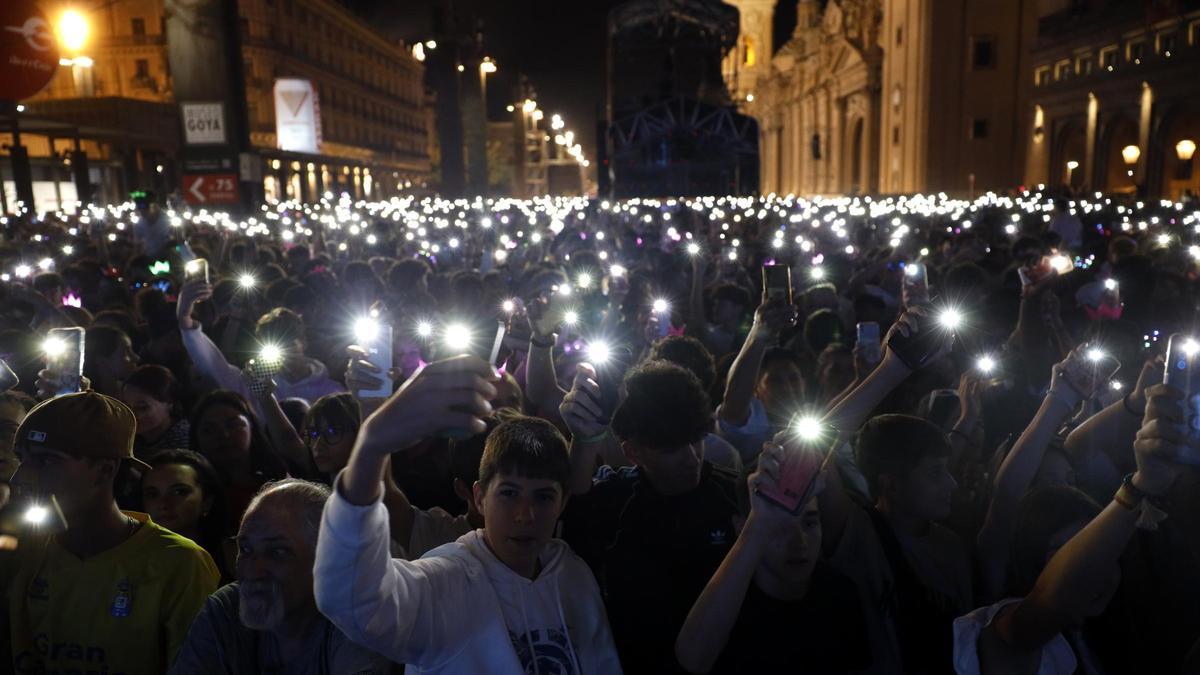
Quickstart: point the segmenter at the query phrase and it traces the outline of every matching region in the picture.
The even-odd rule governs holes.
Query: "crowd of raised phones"
[[[347,197],[271,205],[241,216],[157,203],[145,192],[129,204],[0,217],[0,593],[0,663],[18,673],[331,674],[888,673],[1041,674],[1200,673],[1200,205],[1035,191],[960,201],[941,195],[806,200],[788,197],[608,201],[577,199],[351,202]]]

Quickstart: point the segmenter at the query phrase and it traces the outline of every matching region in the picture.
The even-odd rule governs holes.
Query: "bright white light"
[[[1123,388],[1123,383],[1114,379],[1110,384],[1111,389],[1119,391]]]
[[[580,273],[577,277],[577,284],[580,288],[585,289],[589,288],[592,284],[593,280],[591,274],[587,273]]]
[[[608,362],[612,355],[612,351],[610,347],[606,342],[600,341],[596,341],[589,344],[587,348],[587,357],[590,363],[597,366],[603,366]]]
[[[1182,344],[1182,350],[1186,356],[1191,357],[1195,355],[1200,349],[1200,343],[1190,337]]]
[[[255,277],[251,274],[247,273],[239,276],[239,286],[244,289],[251,289],[255,287],[257,282]]]
[[[918,275],[920,270],[919,266],[914,264],[910,264],[905,267],[905,274],[910,277],[914,277]]]
[[[354,331],[357,339],[361,344],[372,343],[377,338],[380,332],[380,327],[378,322],[370,318],[363,317],[357,320],[354,325]]]
[[[976,365],[978,370],[985,374],[990,374],[995,370],[996,362],[994,358],[988,355],[985,355],[978,358]]]
[[[570,310],[565,312],[563,318],[563,323],[568,326],[573,326],[579,323],[579,316],[577,311]]]
[[[516,308],[514,300],[509,299],[502,302],[502,309],[506,314],[510,314],[514,312]]]
[[[469,329],[465,324],[457,323],[446,326],[444,334],[444,339],[446,346],[452,349],[466,349],[470,347],[472,337]]]
[[[1157,241],[1160,246],[1167,246],[1170,242],[1171,238],[1169,234],[1163,233],[1157,236]]]
[[[699,244],[693,242],[687,245],[686,250],[689,255],[696,255],[700,252],[700,248]]]
[[[31,266],[22,264],[23,265],[18,265],[15,269],[15,273],[17,277],[22,278],[28,277],[32,272]]]
[[[666,299],[659,298],[654,300],[652,304],[652,308],[655,313],[662,314],[666,313],[669,309],[669,304]]]
[[[1070,259],[1064,255],[1059,254],[1051,257],[1049,261],[1050,265],[1055,269],[1058,274],[1065,274],[1073,270],[1074,266]]]
[[[1104,280],[1104,288],[1107,290],[1116,290],[1118,286],[1117,280],[1110,278]]]
[[[794,424],[795,433],[803,440],[808,441],[813,441],[817,440],[821,437],[823,430],[820,419],[812,416],[806,416],[798,419]]]
[[[626,270],[623,266],[618,264],[615,264],[610,267],[610,276],[613,278],[621,278],[626,274]]]
[[[42,258],[38,263],[37,267],[43,271],[48,271],[52,267],[54,263],[53,259],[49,258]]]
[[[949,308],[942,312],[938,318],[939,323],[945,328],[949,330],[955,330],[962,324],[962,315],[957,309]]]
[[[1094,362],[1097,362],[1104,358],[1105,354],[1104,351],[1098,348],[1091,348],[1087,351],[1086,355],[1088,359]]]
[[[283,349],[277,345],[271,344],[267,344],[262,347],[259,354],[259,358],[264,362],[269,363],[274,363],[280,361],[283,357]]]
[[[822,267],[813,267],[810,272],[810,276],[813,280],[817,280],[819,281],[825,279],[825,273]]]
[[[418,321],[416,325],[416,332],[419,337],[427,338],[433,335],[433,325],[427,321]]]
[[[47,356],[53,357],[57,357],[66,352],[67,346],[65,341],[57,337],[47,337],[42,344],[42,349]]]
[[[36,505],[28,508],[25,512],[23,517],[25,522],[36,525],[42,524],[47,518],[49,514],[49,510],[45,507]]]

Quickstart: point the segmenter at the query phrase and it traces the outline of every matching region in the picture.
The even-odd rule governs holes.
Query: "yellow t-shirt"
[[[126,512],[144,524],[124,543],[82,561],[52,541],[22,542],[17,552],[19,568],[6,585],[14,671],[18,673],[65,672],[101,672],[109,675],[165,673],[185,638],[191,623],[209,595],[218,587],[219,572],[208,554],[195,543],[152,522],[146,514]]]

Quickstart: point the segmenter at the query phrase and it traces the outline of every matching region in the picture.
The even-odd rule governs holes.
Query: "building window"
[[[995,42],[994,38],[989,36],[977,36],[972,38],[971,44],[972,62],[972,68],[976,70],[994,69],[996,64]]]
[[[150,77],[148,60],[144,59],[137,59],[135,63],[136,67],[136,77],[140,79],[142,78],[146,78]]]
[[[893,127],[892,134],[892,141],[893,145],[899,145],[900,141],[900,128],[897,126]]]
[[[1044,86],[1050,82],[1050,66],[1043,66],[1036,69],[1035,74],[1035,86]]]
[[[1140,65],[1145,55],[1145,40],[1137,40],[1128,44],[1127,49],[1127,60],[1137,65]]]
[[[1094,62],[1090,54],[1084,54],[1076,57],[1075,62],[1075,73],[1080,76],[1089,76],[1093,71]]]
[[[896,27],[895,36],[895,43],[898,47],[903,43],[903,27]]]
[[[971,134],[970,138],[975,140],[988,138],[989,126],[988,120],[984,118],[973,118],[971,124]]]
[[[1056,81],[1064,81],[1070,76],[1071,70],[1071,62],[1068,60],[1063,60],[1055,63],[1054,77]]]
[[[1171,57],[1173,53],[1177,51],[1178,40],[1175,31],[1169,31],[1158,34],[1156,40],[1156,52],[1167,58]]]
[[[1112,45],[1101,50],[1099,56],[1100,67],[1103,71],[1110,72],[1114,71],[1118,62],[1118,46]]]
[[[131,28],[133,36],[145,36],[146,32],[146,27],[144,18],[133,18],[131,21]]]

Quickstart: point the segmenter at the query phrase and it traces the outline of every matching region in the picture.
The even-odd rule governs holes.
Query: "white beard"
[[[285,617],[285,609],[282,591],[275,582],[239,582],[239,619],[246,628],[258,631],[270,631],[281,625]],[[269,599],[264,599],[262,591],[269,593]]]

